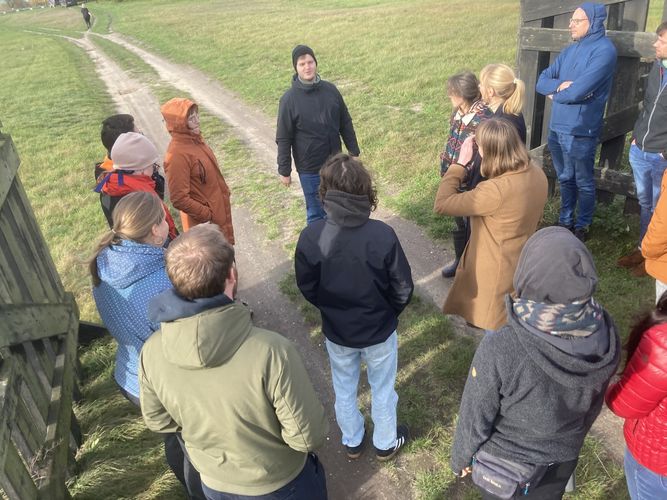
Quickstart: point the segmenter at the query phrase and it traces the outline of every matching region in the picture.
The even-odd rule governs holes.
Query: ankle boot
[[[441,273],[443,277],[448,278],[454,277],[459,263],[468,241],[468,235],[467,220],[465,225],[454,230],[452,233],[453,244],[455,253],[455,259],[449,264],[442,269]]]

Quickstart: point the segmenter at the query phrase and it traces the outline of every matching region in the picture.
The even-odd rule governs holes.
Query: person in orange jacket
[[[667,196],[661,196],[658,201],[653,213],[647,230],[642,240],[641,244],[642,254],[645,259],[645,271],[656,280],[656,303],[667,289]],[[667,187],[667,178],[663,175],[661,183],[661,193],[663,193]]]
[[[172,139],[168,147],[164,163],[171,203],[181,212],[181,219],[184,231],[200,223],[210,222],[218,225],[229,243],[233,245],[235,241],[233,229],[229,189],[221,172],[216,158],[212,150],[204,141],[201,134],[198,108],[197,104],[187,98],[172,98],[161,107],[161,111]]]

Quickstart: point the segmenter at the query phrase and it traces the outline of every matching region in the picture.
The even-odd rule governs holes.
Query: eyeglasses
[[[572,24],[579,25],[580,23],[588,21],[588,19],[587,18],[579,19],[574,18],[570,18],[569,20],[569,24]]]

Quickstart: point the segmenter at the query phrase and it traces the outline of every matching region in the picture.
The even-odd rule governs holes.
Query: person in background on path
[[[246,498],[263,499],[292,498],[301,500],[323,500],[327,499],[325,471],[313,451],[325,441],[328,425],[325,415],[299,354],[291,341],[276,333],[253,326],[249,309],[233,299],[237,276],[234,270],[234,250],[214,223],[195,226],[175,240],[166,252],[167,273],[174,287],[153,299],[149,307],[149,319],[161,323],[161,328],[146,343],[141,353],[139,374],[142,413],[148,427],[158,434],[180,430],[187,457],[201,474],[202,487],[207,500]]]
[[[113,227],[102,236],[89,263],[93,284],[93,296],[103,324],[118,343],[114,371],[114,379],[124,397],[137,407],[141,407],[139,396],[138,363],[139,354],[145,341],[159,328],[159,323],[148,320],[148,303],[151,298],[172,287],[165,270],[163,246],[168,236],[165,207],[156,195],[146,192],[134,192],[126,195],[118,203],[113,213]],[[165,453],[169,466],[181,483],[185,486],[184,456],[175,433],[165,434]]]
[[[447,93],[452,105],[452,113],[449,124],[449,134],[443,150],[440,155],[440,176],[444,176],[450,165],[458,162],[461,146],[466,139],[472,136],[480,123],[491,117],[493,113],[482,99],[479,86],[479,82],[472,72],[467,71],[451,76],[447,82]],[[455,255],[455,259],[442,269],[441,275],[447,278],[454,277],[455,273],[469,237],[470,228],[467,219],[463,217],[455,217],[456,228],[452,232]]]
[[[381,221],[369,219],[370,214],[377,206],[376,192],[370,175],[361,162],[341,152],[328,160],[320,172],[321,180],[319,189],[326,217],[307,226],[300,235],[295,252],[295,267],[297,284],[304,297],[320,310],[322,318],[322,327],[331,367],[334,390],[336,419],[342,434],[342,442],[350,459],[357,459],[364,449],[366,433],[364,418],[358,408],[357,392],[362,360],[366,362],[368,378],[371,389],[371,414],[374,426],[372,439],[378,461],[392,459],[409,438],[407,426],[397,424],[397,409],[398,396],[394,388],[397,371],[398,346],[397,335],[398,317],[409,302],[413,291],[411,270],[400,243],[392,228]]]
[[[644,264],[646,273],[656,280],[656,301],[660,298],[667,289],[667,197],[661,196],[658,200],[652,215],[646,232],[642,240],[642,255],[645,260]],[[667,187],[667,177],[663,174],[661,189],[663,192]]]
[[[594,169],[595,155],[602,124],[606,103],[610,93],[616,64],[616,50],[613,44],[605,35],[604,22],[607,16],[605,5],[586,2],[575,10],[569,24],[570,33],[574,43],[565,48],[551,65],[540,74],[535,90],[553,100],[549,129],[548,144],[560,184],[561,204],[558,224],[571,230],[580,240],[585,241],[592,221],[595,207],[595,190]]]
[[[533,469],[526,479],[517,483],[519,491],[511,498],[560,499],[577,464],[579,452],[586,435],[601,409],[606,388],[620,361],[620,341],[611,317],[593,298],[598,280],[592,256],[585,246],[563,227],[548,227],[537,232],[527,241],[521,253],[514,276],[514,294],[505,296],[508,324],[492,335],[485,336],[476,350],[463,393],[451,454],[451,467],[457,475],[465,476],[472,471],[475,481],[475,467],[482,467],[489,457],[523,464]],[[480,487],[485,500],[499,497]]]
[[[139,191],[152,193],[159,197],[159,183],[154,179],[159,178],[159,156],[157,150],[150,140],[140,133],[134,132],[128,132],[119,135],[115,141],[110,154],[112,161],[112,171],[101,173],[95,191],[100,193],[100,202],[105,216],[111,228],[114,221],[112,215],[118,202],[129,193]],[[172,217],[166,205],[162,201],[169,230],[167,244],[176,237],[178,233]]]
[[[92,25],[91,22],[91,14],[89,10],[86,6],[85,4],[82,4],[80,10],[87,27],[87,29],[90,29]]]
[[[358,157],[360,152],[352,120],[342,96],[334,84],[321,79],[317,71],[317,60],[312,49],[304,45],[297,45],[292,52],[292,63],[295,71],[291,88],[280,98],[276,134],[278,170],[282,184],[289,187],[291,183],[292,157],[296,167],[305,198],[307,224],[325,217],[318,191],[320,179],[319,173],[320,169],[331,155],[341,152],[341,136],[350,155]]]
[[[210,222],[218,226],[229,243],[234,245],[235,241],[230,200],[230,191],[222,174],[214,152],[205,142],[201,134],[199,113],[197,104],[187,98],[172,98],[161,107],[161,111],[172,139],[167,150],[164,163],[171,203],[181,212],[181,219],[184,232],[198,224]]]
[[[471,218],[472,233],[462,257],[452,286],[443,307],[443,313],[460,315],[472,325],[491,332],[506,324],[507,318],[504,303],[504,296],[512,291],[512,278],[523,244],[534,233],[541,218],[547,198],[547,180],[543,171],[532,163],[527,150],[513,124],[504,119],[493,118],[483,122],[477,129],[475,139],[482,160],[481,173],[487,180],[478,184],[473,190],[461,192],[460,185],[469,173],[462,164],[452,163],[441,181],[435,200],[434,211],[439,214]],[[458,160],[468,165],[474,154],[469,141],[460,153]]]
[[[642,110],[634,126],[632,143],[630,147],[629,158],[634,177],[637,195],[640,206],[640,222],[639,247],[618,260],[618,266],[632,269],[632,274],[639,277],[646,275],[641,248],[642,241],[660,196],[662,179],[667,165],[667,90],[667,77],[665,73],[667,66],[667,22],[663,22],[656,30],[657,38],[654,44],[656,59],[646,80]]]
[[[627,361],[620,380],[609,388],[606,397],[607,406],[617,415],[625,419],[624,428],[624,435],[627,446],[624,462],[626,479],[632,500],[648,500],[667,498],[667,294],[662,294],[654,310],[640,318],[631,330],[626,344]]]

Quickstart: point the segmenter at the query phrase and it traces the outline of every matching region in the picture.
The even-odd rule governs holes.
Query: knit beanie
[[[317,64],[317,60],[312,49],[305,45],[297,45],[292,52],[292,58],[293,66],[296,72],[296,66],[298,58],[304,55],[308,55],[312,56],[315,61],[316,66]]]
[[[547,304],[567,304],[577,301],[584,301],[593,296],[598,280],[597,274],[592,256],[586,246],[565,227],[548,227],[536,232],[526,243],[520,256],[514,276],[514,286],[516,294],[519,298]]]
[[[150,140],[140,133],[133,132],[129,132],[120,135],[111,150],[111,158],[113,162],[113,168],[116,170],[127,170],[129,171],[142,170],[159,161],[159,155],[157,150]]]

